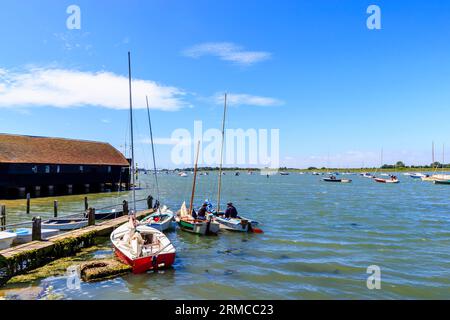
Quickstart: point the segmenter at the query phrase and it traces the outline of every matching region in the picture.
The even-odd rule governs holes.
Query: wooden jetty
[[[64,257],[70,256],[82,249],[93,245],[96,237],[108,236],[114,229],[128,221],[128,215],[109,220],[93,225],[51,237],[44,241],[35,241],[0,251],[0,286],[3,285],[12,277],[42,266],[51,261]],[[137,219],[142,218],[154,212],[153,208],[136,212]]]

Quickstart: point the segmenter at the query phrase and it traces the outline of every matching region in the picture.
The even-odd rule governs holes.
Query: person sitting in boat
[[[235,208],[231,202],[227,203],[227,208],[225,212],[225,217],[228,218],[236,218],[238,217],[238,213],[236,208]]]
[[[197,213],[197,219],[202,220],[206,220],[207,208],[207,203],[203,203],[202,207],[201,207]]]
[[[205,201],[206,206],[207,204],[206,208],[207,212],[211,212],[212,214],[213,210],[213,206],[211,202],[207,199]]]

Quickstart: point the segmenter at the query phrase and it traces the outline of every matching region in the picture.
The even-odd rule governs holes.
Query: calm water
[[[139,275],[130,275],[94,284],[82,283],[80,290],[68,290],[65,278],[51,278],[43,280],[68,299],[314,299],[382,299],[403,298],[450,299],[450,186],[434,185],[400,175],[401,183],[397,185],[380,184],[358,176],[351,176],[353,184],[335,184],[322,182],[320,177],[308,175],[273,176],[268,179],[264,176],[243,174],[236,176],[230,174],[223,177],[223,201],[233,201],[241,214],[260,221],[265,234],[240,234],[225,232],[216,237],[199,237],[179,230],[168,234],[177,249],[177,258],[173,269],[162,272]],[[161,199],[172,209],[177,210],[183,200],[189,200],[192,177],[184,178],[173,175],[160,175]],[[216,199],[217,175],[198,176],[197,205],[206,198]],[[121,202],[128,194],[89,195],[91,206],[100,207]],[[381,268],[382,290],[368,290],[366,268],[371,265],[377,265]],[[60,197],[60,211],[68,212],[83,210],[83,196]],[[9,222],[26,218],[26,214],[17,214],[24,209],[22,201],[7,201]],[[42,215],[52,211],[52,199],[33,200],[33,211]],[[151,176],[142,175],[142,186],[148,185],[150,190],[138,191],[138,198],[144,198],[154,189]],[[106,249],[96,253],[97,258],[111,255],[110,245],[106,242]],[[145,202],[138,204],[144,208]]]

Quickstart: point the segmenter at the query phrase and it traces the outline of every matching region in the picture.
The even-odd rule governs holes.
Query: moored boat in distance
[[[337,179],[336,176],[332,175],[328,178],[323,178],[322,180],[326,182],[337,183],[350,183],[353,181],[350,179]]]
[[[289,175],[289,172],[279,172],[279,174],[284,176]]]
[[[416,173],[418,172],[410,174],[410,177],[414,179],[420,179],[424,177],[426,177],[426,175],[422,173]]]
[[[435,184],[439,184],[450,185],[450,180],[435,179],[433,182]]]
[[[175,248],[167,237],[161,232],[153,228],[146,225],[138,225],[134,229],[130,222],[127,222],[113,231],[110,237],[115,253],[120,260],[132,267],[132,272],[136,274],[143,273],[150,270],[156,270],[171,267],[174,262],[176,253]]]
[[[393,176],[392,175],[390,179],[378,178],[375,177],[374,180],[375,181],[379,183],[399,183],[399,181],[397,177]]]
[[[360,175],[365,178],[373,179],[375,177],[371,174],[366,172],[365,173],[361,173]]]

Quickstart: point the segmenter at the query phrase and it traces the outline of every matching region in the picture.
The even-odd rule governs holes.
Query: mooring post
[[[29,214],[30,214],[30,197],[31,199],[30,193],[27,193],[26,198],[26,213]]]
[[[5,205],[1,205],[0,216],[0,231],[2,231],[6,230],[6,207]]]
[[[54,217],[57,218],[58,214],[58,200],[54,200]]]
[[[88,206],[88,197],[86,196],[85,195],[84,200],[85,211],[87,211],[89,207]]]
[[[93,208],[89,208],[88,211],[88,225],[91,226],[95,225],[95,209]]]
[[[153,199],[152,195],[149,195],[147,198],[147,203],[148,209],[152,209],[153,207]]]
[[[123,213],[124,215],[128,215],[129,213],[128,203],[125,199],[123,202]]]
[[[40,241],[42,240],[41,233],[41,218],[39,217],[33,217],[32,222],[32,241]]]

